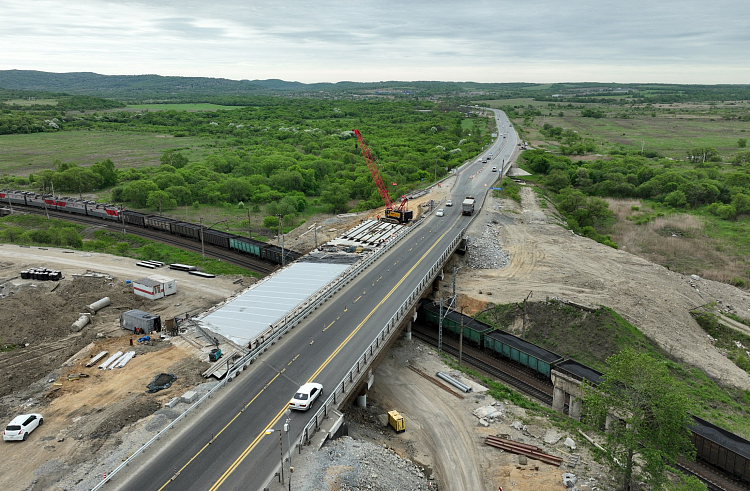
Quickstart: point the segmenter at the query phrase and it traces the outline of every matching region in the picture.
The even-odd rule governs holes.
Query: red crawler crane
[[[384,218],[381,220],[396,223],[408,223],[413,217],[413,212],[406,209],[408,199],[402,195],[402,202],[397,206],[391,200],[388,191],[383,181],[375,161],[369,148],[365,143],[359,130],[355,129],[353,131],[358,140],[361,152],[367,164],[377,188],[386,207]]]

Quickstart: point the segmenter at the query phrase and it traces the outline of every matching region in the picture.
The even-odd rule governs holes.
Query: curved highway
[[[278,433],[266,434],[268,428],[281,429],[288,402],[298,387],[308,381],[320,382],[325,388],[334,386],[341,380],[410,292],[456,236],[467,226],[471,217],[461,216],[461,201],[471,194],[479,199],[499,177],[500,172],[490,172],[493,166],[501,168],[502,161],[509,164],[517,143],[517,137],[504,113],[495,110],[499,138],[481,156],[493,155],[487,164],[481,164],[481,158],[463,167],[451,191],[452,207],[444,207],[445,217],[431,216],[378,261],[283,338],[248,369],[231,382],[210,402],[174,430],[175,434],[158,449],[150,449],[131,466],[114,477],[107,487],[123,490],[261,490],[269,482],[280,461]],[[312,413],[293,411],[290,418],[290,441],[295,441]],[[287,435],[283,433],[283,452],[287,453]],[[313,406],[316,410],[327,395],[323,394]]]

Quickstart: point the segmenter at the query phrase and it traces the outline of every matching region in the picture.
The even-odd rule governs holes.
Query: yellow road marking
[[[277,373],[238,413],[212,438],[212,442],[220,435],[242,414],[243,410],[250,406],[260,395],[264,391],[281,375]],[[209,442],[204,445],[193,457],[178,470],[176,474],[179,474],[203,452],[211,443]],[[170,478],[165,484],[160,487],[158,491],[160,491],[172,482]],[[287,408],[284,408],[270,426],[276,422],[276,421]]]
[[[357,299],[356,299],[352,302],[355,303],[361,298],[361,294],[358,298],[357,296]]]
[[[443,238],[458,220],[458,217],[453,224],[435,242],[420,258],[389,292],[372,310],[323,363],[307,381],[310,382],[323,371],[332,360],[348,343],[377,310],[386,302],[395,291]],[[264,435],[266,430],[272,427],[279,419],[287,409],[288,406],[284,406],[264,429],[230,466],[208,491],[215,491],[234,471],[257,445]],[[249,406],[281,374],[277,374],[243,409]],[[182,472],[208,445],[208,443],[177,472]],[[222,429],[216,436],[217,437],[242,413],[240,412],[229,422]],[[168,481],[157,491],[160,491],[172,481]]]

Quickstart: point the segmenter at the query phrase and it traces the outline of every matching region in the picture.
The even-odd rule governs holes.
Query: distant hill
[[[346,81],[334,83],[312,83],[290,82],[277,79],[259,80],[233,80],[221,78],[197,77],[183,77],[152,75],[104,75],[88,72],[57,73],[29,70],[0,70],[0,88],[15,90],[40,91],[102,97],[128,101],[152,99],[179,100],[221,97],[225,98],[267,95],[332,93],[337,94],[346,93],[363,95],[400,96],[416,95],[427,96],[438,94],[467,95],[478,93],[511,93],[537,89],[541,85],[524,83],[484,84],[469,82],[451,82],[421,81],[417,82],[387,81],[362,83]]]
[[[8,89],[59,92],[76,95],[92,95],[127,100],[163,96],[168,97],[190,95],[256,95],[264,90],[263,86],[247,81],[237,81],[219,78],[195,77],[179,77],[152,75],[104,75],[88,72],[56,73],[28,70],[1,70],[0,75],[0,87]]]
[[[158,75],[103,75],[89,72],[56,73],[28,70],[0,70],[0,89],[57,93],[113,99],[125,102],[213,102],[228,105],[244,105],[255,96],[285,96],[315,98],[363,98],[376,97],[403,98],[450,97],[462,103],[478,100],[528,98],[555,103],[593,103],[597,102],[629,104],[634,102],[669,103],[687,101],[707,101],[750,100],[750,85],[685,85],[661,84],[569,83],[539,84],[533,83],[490,83],[423,81],[402,81],[315,83],[308,84],[277,79],[259,80],[233,80],[222,78],[162,76]]]

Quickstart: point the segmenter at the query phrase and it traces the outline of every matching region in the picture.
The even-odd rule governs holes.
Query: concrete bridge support
[[[356,406],[359,407],[365,408],[366,407],[367,395],[367,388],[368,387],[364,386],[357,396],[356,399]]]
[[[569,412],[569,416],[575,420],[580,421],[581,417],[582,401],[582,397],[570,395]]]
[[[583,391],[581,387],[582,382],[568,375],[553,369],[551,375],[553,386],[553,399],[552,406],[555,411],[563,413],[564,409],[565,396],[569,394],[569,416],[574,419],[580,421],[582,408]]]
[[[562,414],[564,411],[565,395],[565,391],[562,389],[554,386],[553,391],[553,399],[552,408],[553,410]]]

